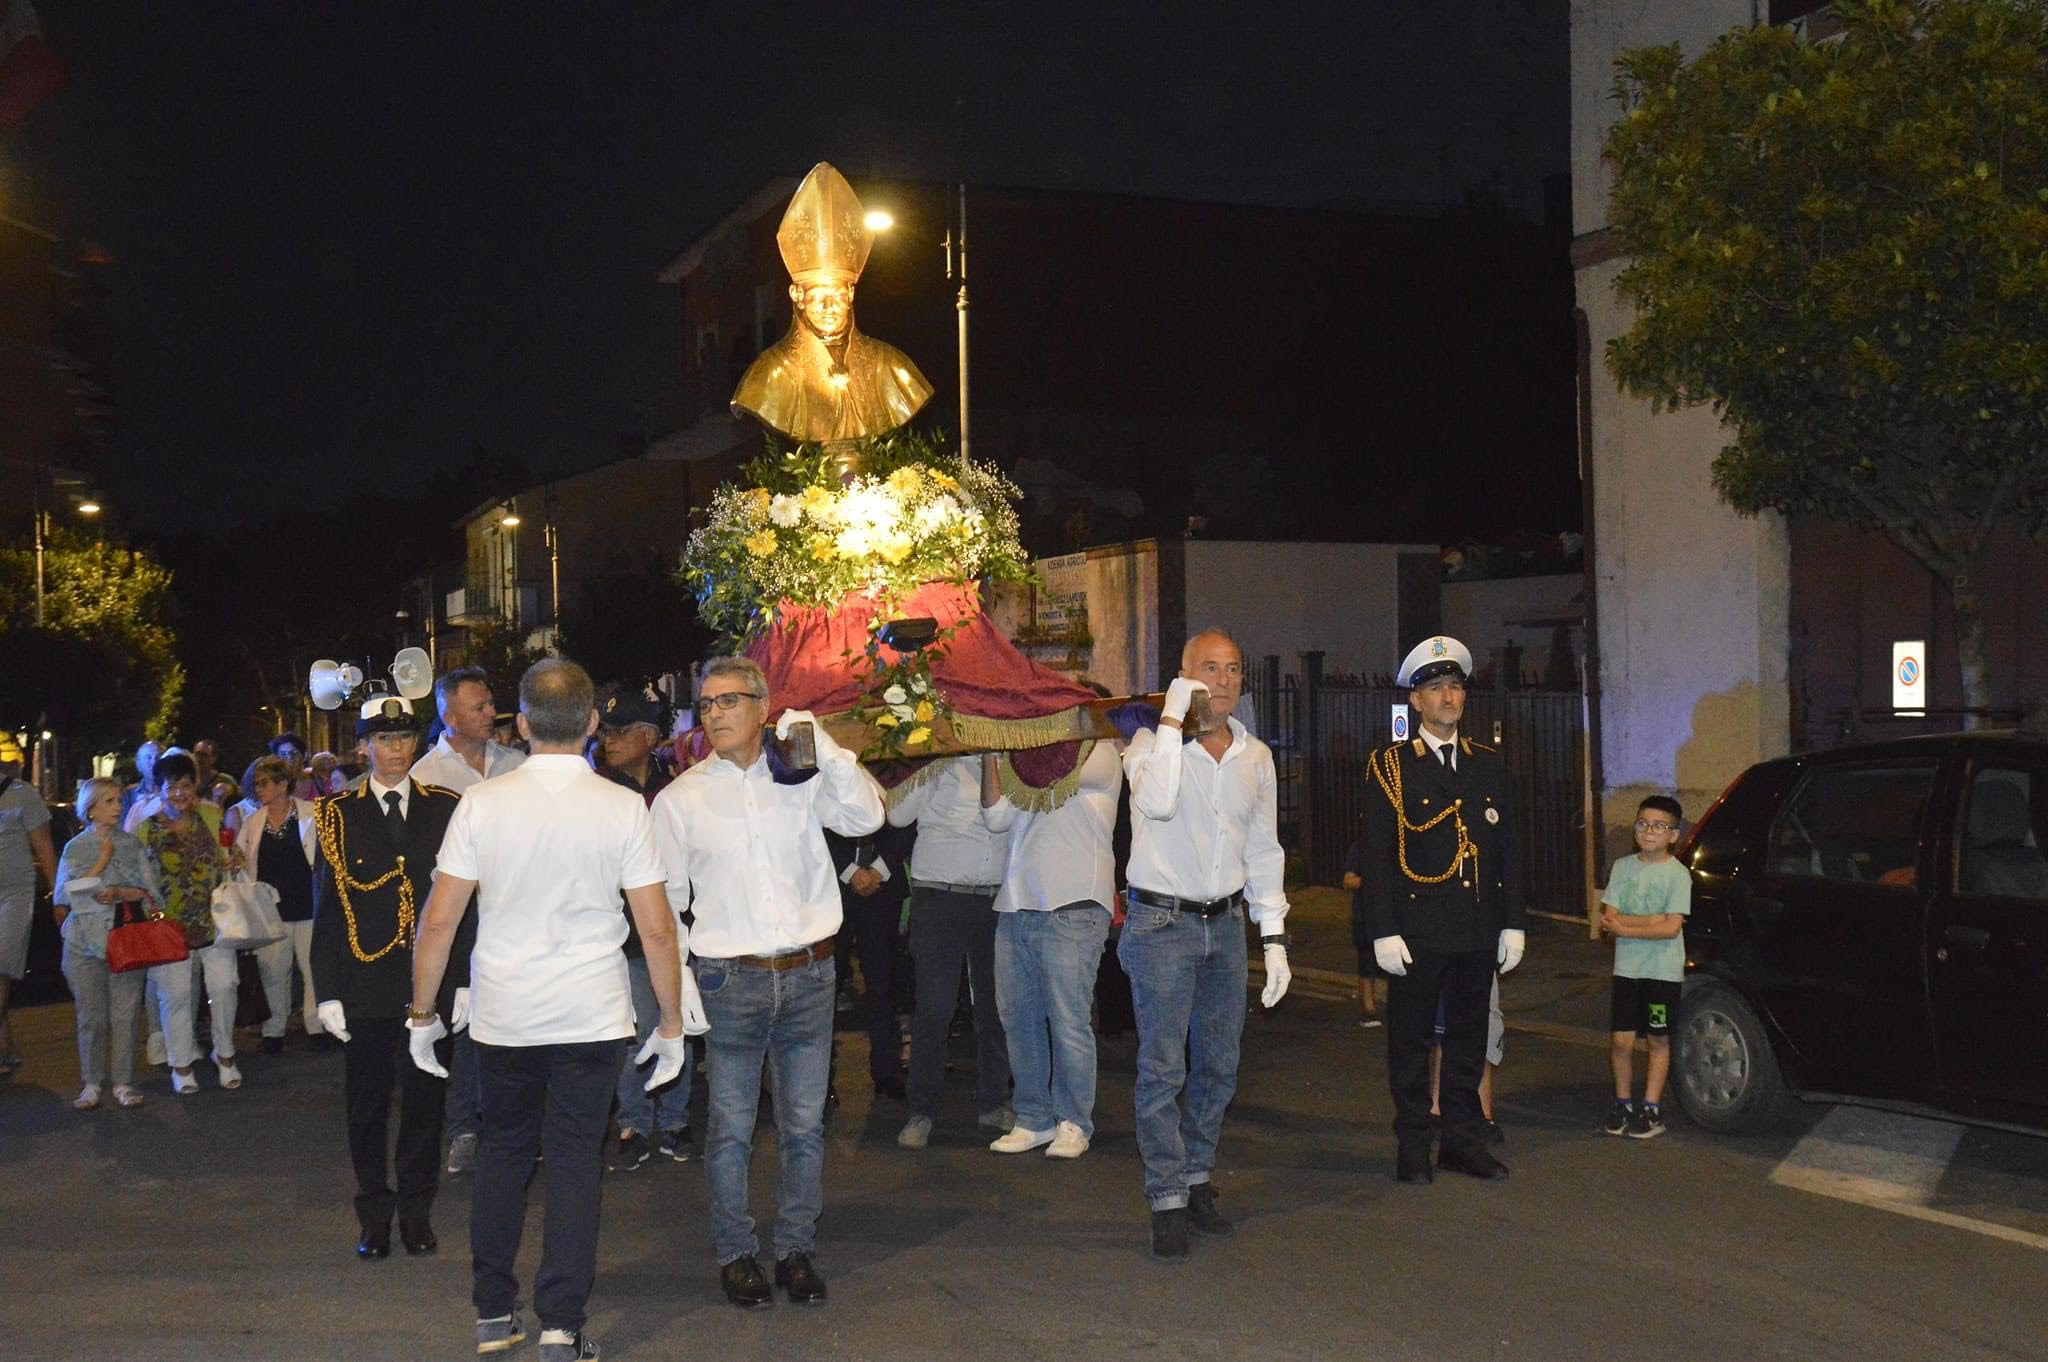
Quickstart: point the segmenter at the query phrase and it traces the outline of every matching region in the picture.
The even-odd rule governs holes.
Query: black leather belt
[[[1242,891],[1217,899],[1206,901],[1189,900],[1152,892],[1132,886],[1126,891],[1133,902],[1174,912],[1190,913],[1203,918],[1215,917],[1243,905],[1245,901]]]

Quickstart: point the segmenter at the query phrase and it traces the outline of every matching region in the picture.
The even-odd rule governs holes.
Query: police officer
[[[1486,1179],[1506,1178],[1508,1169],[1488,1151],[1478,1091],[1485,1064],[1489,995],[1497,968],[1504,973],[1519,964],[1525,945],[1524,912],[1507,773],[1500,753],[1459,733],[1472,655],[1458,640],[1437,635],[1416,646],[1402,663],[1396,684],[1408,687],[1419,726],[1414,738],[1373,752],[1367,770],[1365,889],[1376,960],[1388,975],[1389,1081],[1396,1112],[1397,1176],[1404,1183],[1432,1181],[1430,1059],[1440,1000],[1444,1024],[1440,1083],[1441,1143],[1435,1166]]]
[[[412,990],[412,957],[419,911],[424,907],[441,839],[460,798],[450,790],[412,780],[409,773],[417,748],[416,718],[408,699],[377,693],[365,703],[356,733],[366,738],[371,764],[360,788],[319,800],[315,817],[317,848],[314,876],[313,976],[321,989],[317,1013],[326,1030],[344,1043],[346,1122],[357,1185],[355,1207],[362,1231],[355,1251],[365,1261],[388,1257],[394,1210],[405,1249],[414,1257],[433,1253],[438,1245],[428,1216],[437,1187],[444,1096],[441,1081],[409,1063],[406,1021]],[[440,1006],[458,1028],[467,1024],[454,1004],[455,985],[467,983],[468,948],[474,933],[473,909],[459,934]],[[396,1151],[396,1192],[390,1186],[389,1114],[394,1084],[403,1085]]]

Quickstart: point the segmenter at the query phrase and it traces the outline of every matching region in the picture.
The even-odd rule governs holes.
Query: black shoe
[[[1632,1103],[1626,1099],[1615,1099],[1603,1127],[1606,1134],[1617,1136],[1625,1135],[1634,1113]]]
[[[266,1037],[261,1038],[260,1047],[261,1052],[267,1054],[274,1054],[281,1053],[284,1048],[284,1037]]]
[[[626,1131],[619,1136],[612,1154],[607,1161],[607,1170],[613,1172],[626,1172],[636,1170],[650,1158],[653,1152],[651,1142],[637,1131]]]
[[[1186,1262],[1190,1256],[1189,1219],[1187,1208],[1164,1209],[1151,1212],[1151,1256],[1156,1260],[1172,1263]]]
[[[1505,1147],[1506,1137],[1498,1123],[1489,1118],[1482,1118],[1480,1125],[1484,1146],[1490,1149]]]
[[[357,1256],[364,1261],[378,1261],[388,1257],[390,1250],[391,1227],[387,1223],[377,1227],[364,1229],[356,1247]]]
[[[1189,1203],[1186,1209],[1188,1226],[1193,1232],[1216,1237],[1224,1237],[1234,1233],[1235,1224],[1217,1211],[1217,1194],[1212,1184],[1204,1183],[1189,1186]]]
[[[904,1077],[899,1076],[887,1076],[874,1079],[873,1085],[876,1095],[898,1101],[906,1101],[907,1093]]]
[[[737,1306],[750,1309],[763,1308],[772,1304],[773,1296],[772,1288],[757,1259],[751,1254],[724,1265],[720,1270],[721,1286],[728,1301]]]
[[[1500,1180],[1509,1177],[1509,1169],[1479,1144],[1446,1143],[1438,1154],[1437,1168],[1464,1173],[1483,1180]]]
[[[783,1288],[790,1302],[794,1304],[823,1304],[827,1295],[825,1283],[815,1270],[809,1254],[797,1251],[777,1260],[775,1270],[775,1284]]]
[[[690,1127],[686,1126],[663,1132],[658,1142],[657,1153],[678,1162],[688,1162],[697,1158]]]
[[[433,1254],[437,1251],[438,1242],[430,1223],[425,1217],[415,1220],[401,1218],[399,1229],[400,1239],[409,1256],[419,1257]]]
[[[1402,1183],[1429,1184],[1433,1181],[1431,1151],[1427,1145],[1404,1146],[1399,1149],[1397,1157],[1397,1180]]]

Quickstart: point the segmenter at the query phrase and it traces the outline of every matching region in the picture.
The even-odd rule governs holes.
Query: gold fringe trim
[[[1008,720],[961,714],[952,715],[952,727],[955,738],[961,745],[990,750],[1022,749],[1098,737],[1101,733],[1092,713],[1086,706],[1077,706],[1053,714],[1026,719]]]

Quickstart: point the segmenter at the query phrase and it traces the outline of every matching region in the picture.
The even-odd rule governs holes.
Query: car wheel
[[[1675,1060],[1681,1104],[1694,1123],[1714,1133],[1745,1133],[1765,1128],[1780,1111],[1786,1088],[1766,1030],[1753,1008],[1736,991],[1720,983],[1707,983],[1691,991],[1683,998]]]

